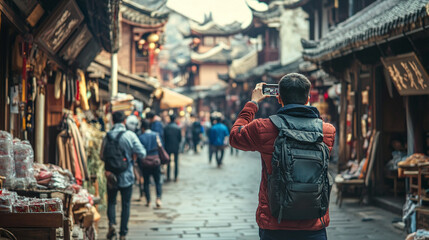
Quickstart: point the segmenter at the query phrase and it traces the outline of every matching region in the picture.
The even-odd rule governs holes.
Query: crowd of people
[[[217,167],[221,169],[225,150],[228,146],[228,137],[234,119],[227,119],[219,112],[212,113],[208,119],[195,114],[179,117],[173,114],[156,114],[152,112],[147,112],[143,119],[137,111],[128,116],[121,111],[112,113],[113,126],[104,139],[100,156],[106,162],[106,158],[102,156],[115,156],[120,155],[126,165],[123,171],[112,173],[106,170],[106,175],[108,182],[108,208],[109,230],[107,238],[112,240],[116,235],[116,203],[117,193],[120,192],[122,200],[122,210],[119,234],[124,240],[128,230],[127,226],[130,213],[132,190],[133,185],[137,182],[140,192],[140,198],[136,201],[141,201],[145,199],[147,207],[151,206],[151,197],[150,184],[153,180],[156,191],[155,207],[159,209],[162,205],[162,183],[172,181],[177,182],[179,178],[179,161],[181,153],[198,154],[207,146],[208,159],[210,164],[214,154],[216,159]],[[238,154],[238,150],[231,149],[231,154]],[[114,153],[117,146],[119,153]],[[170,172],[172,167],[174,167],[174,173]],[[120,166],[120,162],[114,166]]]

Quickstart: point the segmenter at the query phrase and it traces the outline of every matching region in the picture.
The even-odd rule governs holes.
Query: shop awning
[[[192,104],[193,103],[193,99],[179,93],[178,93],[166,88],[162,88],[162,96],[160,104],[160,108],[163,109],[167,109],[184,107]]]

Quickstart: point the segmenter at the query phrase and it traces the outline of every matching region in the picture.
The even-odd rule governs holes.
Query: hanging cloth
[[[82,170],[81,172],[82,166],[79,159],[77,152],[76,146],[74,143],[74,141],[70,141],[71,151],[72,156],[73,154],[73,163],[75,167],[74,166],[75,172],[75,177],[77,184],[82,185],[83,181]]]
[[[89,174],[87,168],[87,158],[83,143],[83,139],[82,138],[75,122],[70,116],[68,120],[69,125],[70,133],[74,142],[74,144],[79,162],[79,166],[81,170],[82,174],[82,179],[85,180],[89,180]]]
[[[88,102],[86,84],[85,75],[83,71],[79,69],[78,68],[77,72],[80,79],[79,84],[80,102],[81,108],[85,111],[89,110],[89,106]]]

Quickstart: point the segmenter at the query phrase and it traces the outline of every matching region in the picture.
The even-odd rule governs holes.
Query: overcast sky
[[[203,23],[205,16],[208,16],[211,11],[214,22],[220,25],[227,25],[232,23],[236,21],[241,23],[243,27],[247,27],[252,20],[252,13],[247,4],[245,0],[168,0],[167,5],[170,9],[172,9],[185,16],[199,23]],[[246,0],[250,2],[254,4],[259,4],[257,0]]]

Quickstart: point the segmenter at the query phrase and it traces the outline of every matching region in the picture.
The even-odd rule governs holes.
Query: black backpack
[[[329,153],[329,149],[323,141],[323,120],[316,118],[299,118],[287,115],[270,115],[270,119],[279,130],[279,134],[275,142],[275,148],[272,160],[272,175],[267,174],[268,178],[267,184],[269,204],[272,215],[277,218],[279,223],[283,220],[298,220],[321,219],[322,224],[324,224],[322,218],[326,213],[328,209],[331,187],[333,182],[328,172]]]
[[[128,162],[126,157],[125,152],[122,148],[119,143],[119,141],[121,137],[126,131],[120,131],[115,138],[113,138],[111,133],[106,134],[106,143],[104,147],[103,154],[103,159],[105,163],[105,170],[113,173],[116,175],[125,171],[128,167]]]

